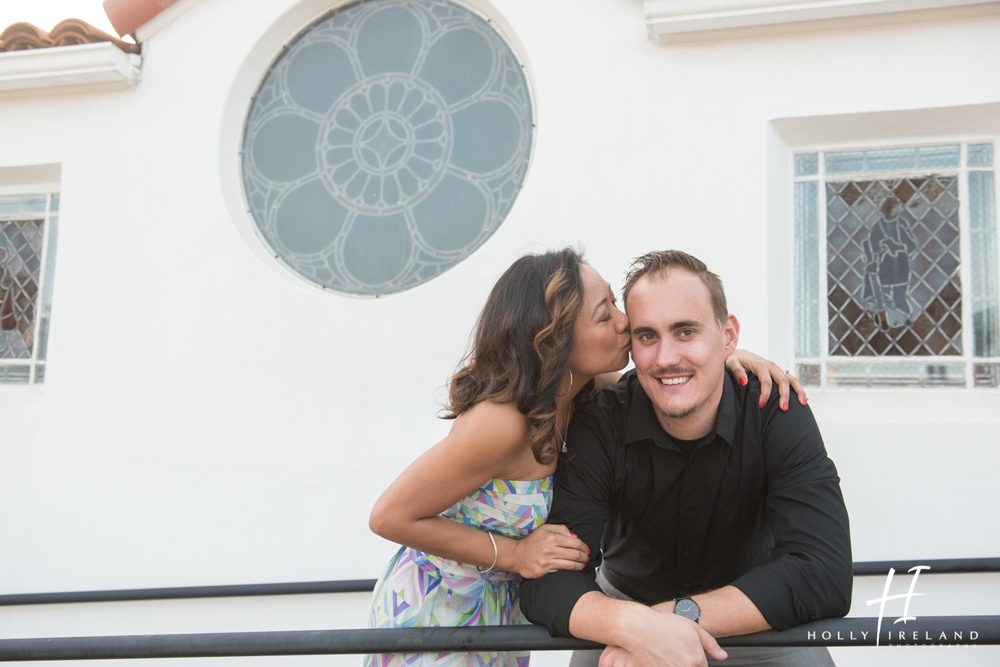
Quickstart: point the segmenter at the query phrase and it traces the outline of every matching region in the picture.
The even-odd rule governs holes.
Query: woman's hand
[[[540,577],[551,571],[558,570],[583,570],[589,561],[589,547],[564,525],[544,524],[525,537],[516,541],[510,562],[502,568],[516,572],[525,578],[531,579]]]
[[[779,406],[782,411],[787,411],[790,389],[795,389],[799,403],[807,406],[808,398],[804,389],[798,379],[793,375],[782,369],[777,364],[745,350],[737,349],[726,361],[726,365],[740,385],[745,385],[747,381],[747,371],[752,372],[759,379],[761,387],[759,407],[763,408],[771,394],[773,382],[778,384]]]

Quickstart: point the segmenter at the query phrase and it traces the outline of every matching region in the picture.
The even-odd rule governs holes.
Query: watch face
[[[678,598],[675,602],[674,612],[679,615],[695,622],[698,622],[700,618],[700,607],[692,598]]]

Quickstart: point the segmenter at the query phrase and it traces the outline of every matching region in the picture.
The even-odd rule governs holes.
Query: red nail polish
[[[801,404],[804,405],[808,405],[808,397],[803,397],[800,401]]]
[[[788,409],[788,403],[786,402],[782,402],[780,405],[780,409],[783,411],[787,411]]]
[[[744,386],[748,383],[748,379],[744,376],[739,379],[739,385]]]
[[[766,401],[762,400],[759,403],[759,408],[764,408],[766,404]]]

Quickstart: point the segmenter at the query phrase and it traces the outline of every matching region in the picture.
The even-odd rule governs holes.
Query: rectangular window
[[[809,384],[824,386],[914,386],[997,387],[1000,383],[1000,333],[998,329],[997,248],[993,142],[969,142],[918,146],[798,153],[793,155],[796,283],[796,354],[798,374]]]
[[[51,308],[52,282],[58,214],[59,196],[55,193],[0,195],[0,384],[35,384],[44,382],[47,340]]]

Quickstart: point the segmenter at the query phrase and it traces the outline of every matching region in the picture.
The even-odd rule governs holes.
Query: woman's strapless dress
[[[442,627],[519,624],[527,622],[520,611],[518,589],[521,576],[497,569],[483,574],[475,566],[437,557],[408,547],[402,547],[394,556],[374,588],[370,628]],[[444,512],[442,516],[479,529],[514,538],[524,537],[546,521],[551,503],[552,476],[537,480],[519,481],[494,479]],[[383,654],[367,656],[364,664],[377,667],[460,665],[524,666],[528,664],[529,653],[482,652],[478,653],[427,653]]]

